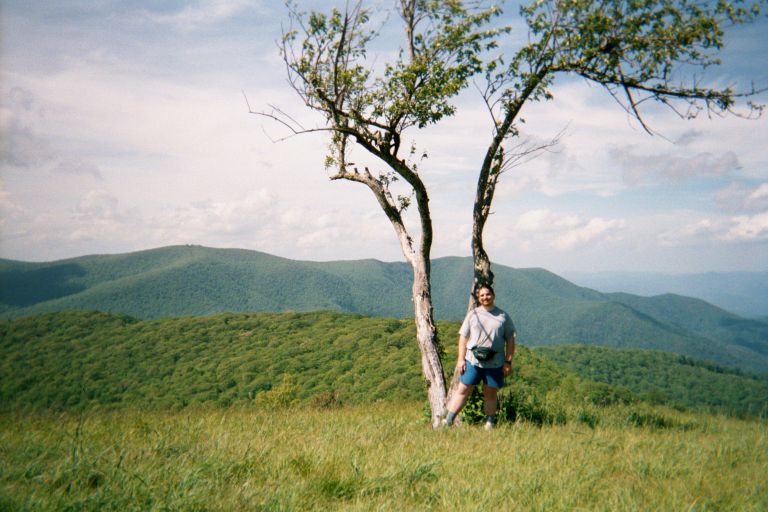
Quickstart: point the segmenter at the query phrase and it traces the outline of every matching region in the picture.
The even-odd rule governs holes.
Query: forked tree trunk
[[[470,290],[467,313],[478,306],[475,294],[475,292],[479,284],[493,285],[494,275],[491,269],[491,263],[483,246],[482,236],[489,209],[482,209],[482,202],[476,202],[475,207],[475,221],[473,224],[472,243],[473,255],[473,279],[472,286]],[[454,368],[446,398],[446,403],[450,403],[459,383],[459,375],[454,366]]]
[[[431,423],[433,428],[437,428],[445,412],[446,402],[446,386],[437,339],[437,329],[434,321],[430,277],[431,264],[429,255],[432,239],[432,229],[426,190],[418,176],[410,171],[401,161],[389,157],[392,167],[398,170],[400,175],[408,177],[415,190],[422,230],[421,242],[416,243],[410,235],[394,202],[385,181],[374,178],[366,168],[362,173],[356,170],[353,174],[343,169],[332,179],[346,179],[366,184],[374,194],[380,206],[388,218],[395,231],[404,256],[411,266],[413,273],[412,296],[417,337],[431,412]]]

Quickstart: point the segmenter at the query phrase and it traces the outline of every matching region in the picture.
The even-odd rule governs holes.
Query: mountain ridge
[[[342,311],[372,316],[405,318],[413,315],[410,297],[411,268],[404,262],[387,263],[375,259],[320,262],[292,260],[245,249],[215,249],[198,246],[173,246],[117,255],[95,255],[43,263],[35,263],[0,260],[0,318],[14,318],[64,310],[97,310],[126,314],[146,319],[209,315],[223,312]],[[543,268],[517,269],[495,264],[497,303],[511,313],[517,325],[521,343],[536,346],[569,343],[663,350],[758,372],[768,372],[768,323],[759,320],[745,319],[697,299],[671,295],[651,298],[622,294],[605,294],[573,283]],[[461,320],[466,310],[473,263],[469,257],[434,258],[432,267],[434,305],[437,319]]]
[[[631,272],[617,271],[585,272],[567,271],[561,273],[563,277],[577,284],[598,290],[604,293],[621,292],[650,297],[671,293],[679,295],[699,298],[726,310],[748,318],[765,319],[768,315],[768,271],[703,272],[699,273],[674,274],[654,272]]]

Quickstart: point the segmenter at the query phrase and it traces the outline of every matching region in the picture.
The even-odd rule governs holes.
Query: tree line
[[[382,318],[334,312],[280,313],[225,313],[212,316],[149,320],[98,312],[71,311],[0,322],[0,411],[51,410],[79,410],[92,407],[107,408],[178,409],[201,404],[222,407],[239,404],[282,406],[296,403],[326,407],[377,402],[423,402],[425,381],[413,361],[419,352],[412,342],[415,328],[410,319]],[[669,354],[575,346],[534,348],[520,347],[514,370],[514,385],[504,390],[501,401],[513,421],[516,415],[538,423],[553,422],[576,410],[588,415],[593,408],[641,401],[748,416],[765,415],[768,399],[768,380]],[[441,357],[455,357],[454,343],[440,344]],[[456,332],[458,322],[440,322],[441,332]]]

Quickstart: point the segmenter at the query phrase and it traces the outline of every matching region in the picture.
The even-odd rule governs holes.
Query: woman
[[[515,350],[516,332],[513,321],[507,313],[495,306],[495,293],[490,285],[480,285],[475,294],[480,305],[468,313],[459,331],[459,335],[457,370],[460,374],[459,383],[454,396],[448,406],[448,411],[443,423],[450,427],[466,402],[474,387],[482,381],[484,398],[485,430],[492,430],[496,424],[497,397],[498,391],[504,384],[504,378],[510,374]],[[482,354],[482,350],[486,350],[486,354]],[[489,347],[492,352],[488,353]]]

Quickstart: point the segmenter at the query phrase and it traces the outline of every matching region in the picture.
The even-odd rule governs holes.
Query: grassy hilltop
[[[557,511],[719,510],[762,511],[768,509],[768,485],[762,476],[768,464],[768,440],[765,423],[663,411],[669,423],[661,429],[631,421],[637,411],[618,405],[602,410],[599,423],[593,427],[581,422],[539,427],[526,422],[503,424],[491,433],[470,425],[434,432],[427,428],[419,403],[385,402],[372,405],[328,409],[307,407],[278,409],[261,407],[195,408],[179,411],[141,411],[91,412],[82,414],[0,415],[0,509],[17,511],[108,510],[311,511],[427,510],[444,511],[466,510]],[[492,484],[481,483],[492,465]]]
[[[768,434],[765,417],[768,380],[668,354],[587,347],[519,348],[512,382],[502,393],[500,428],[489,434],[473,424],[479,404],[469,404],[462,427],[431,432],[424,408],[424,392],[412,320],[368,317],[340,312],[226,313],[212,316],[144,320],[108,313],[71,311],[0,322],[0,510],[222,510],[300,511],[309,510],[585,510],[765,510],[768,505],[768,486],[760,476],[768,465]],[[454,360],[457,322],[440,322],[447,366]],[[664,380],[651,370],[640,380],[628,369],[661,364],[677,378]],[[495,467],[492,487],[477,484],[490,463]],[[590,378],[581,377],[585,368],[602,368]]]

